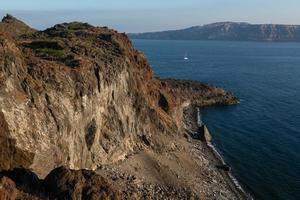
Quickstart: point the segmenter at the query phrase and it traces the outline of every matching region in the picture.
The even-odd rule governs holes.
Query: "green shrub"
[[[39,41],[34,41],[30,43],[25,45],[27,47],[33,49],[47,49],[45,48],[52,49],[60,50],[64,49],[63,44],[61,41],[44,40],[43,40],[37,40]]]
[[[64,59],[65,59],[66,55],[64,51],[62,50],[47,48],[39,48],[35,49],[36,54],[41,57],[50,57],[61,60]]]

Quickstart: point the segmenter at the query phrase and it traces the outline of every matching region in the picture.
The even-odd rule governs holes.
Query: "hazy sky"
[[[2,16],[6,13],[12,14],[26,22],[28,24],[38,29],[43,29],[58,23],[68,21],[81,21],[88,22],[94,25],[109,26],[123,32],[139,32],[175,29],[221,21],[232,21],[256,23],[271,23],[294,24],[300,24],[300,0],[0,0],[0,15]]]

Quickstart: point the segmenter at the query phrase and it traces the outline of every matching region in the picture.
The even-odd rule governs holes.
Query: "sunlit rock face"
[[[31,32],[23,35],[7,33],[2,30],[1,38],[0,61],[1,66],[0,71],[1,85],[0,92],[1,144],[1,168],[9,168],[20,165],[31,168],[40,175],[44,175],[57,166],[63,164],[75,168],[87,168],[92,169],[101,164],[117,161],[124,158],[128,153],[144,147],[139,141],[139,135],[161,134],[170,130],[168,126],[176,130],[177,128],[171,118],[158,105],[159,87],[160,83],[153,78],[152,72],[145,58],[134,49],[126,36],[105,28],[96,28],[86,24],[76,23],[58,25],[43,32]],[[6,17],[2,23],[7,27],[16,24],[13,20],[8,23]]]
[[[155,149],[171,147],[169,140],[159,139],[178,134],[182,128],[182,108],[194,100],[180,97],[183,86],[177,90],[170,89],[175,86],[154,78],[153,73],[144,55],[133,48],[132,44],[126,35],[106,28],[96,27],[83,23],[66,23],[57,25],[44,31],[36,31],[11,16],[7,16],[0,24],[0,169],[9,169],[18,166],[30,168],[42,178],[57,166],[65,165],[73,169],[94,169],[101,165],[116,162],[125,158],[129,153],[133,153],[146,147]],[[210,99],[218,95],[220,103],[224,100],[234,102],[238,101],[233,97],[222,90],[211,90],[201,86]],[[197,101],[200,106],[204,101]]]

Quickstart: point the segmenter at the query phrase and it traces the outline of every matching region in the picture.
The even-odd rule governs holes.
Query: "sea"
[[[172,78],[198,81],[222,87],[238,96],[240,100],[239,105],[205,108],[201,110],[203,120],[208,127],[213,137],[213,143],[232,170],[233,174],[242,186],[254,199],[265,200],[300,200],[300,43],[243,42],[229,41],[199,41],[151,40],[133,40],[134,46],[145,54],[149,61],[156,76],[163,78]],[[183,59],[186,55],[188,60]]]

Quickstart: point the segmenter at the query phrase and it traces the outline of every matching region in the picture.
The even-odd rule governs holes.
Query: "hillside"
[[[197,26],[185,29],[180,30],[176,30],[157,32],[141,33],[133,34],[129,34],[130,38],[135,39],[146,39],[169,40],[217,40],[240,41],[262,41],[285,42],[300,42],[300,25],[288,25],[266,24],[251,24],[245,23],[223,22],[200,26]]]
[[[82,196],[86,199],[97,199],[101,194],[102,199],[152,199],[159,194],[162,199],[223,198],[238,199],[240,193],[226,177],[223,171],[215,167],[218,163],[204,142],[192,139],[196,129],[194,116],[195,106],[231,105],[239,102],[236,97],[220,88],[195,82],[171,80],[160,80],[155,78],[146,58],[142,53],[134,49],[130,40],[126,35],[104,27],[95,27],[85,23],[76,22],[59,24],[43,31],[37,31],[11,16],[6,16],[0,24],[0,199],[78,199]]]

